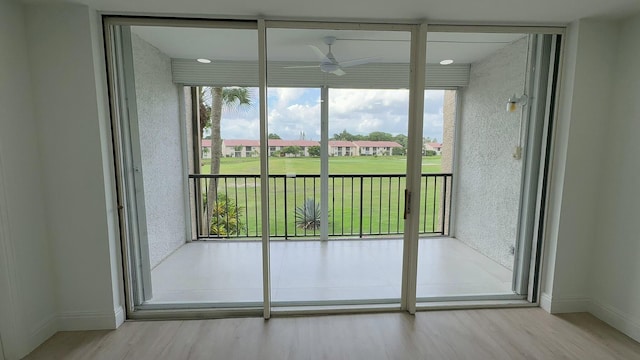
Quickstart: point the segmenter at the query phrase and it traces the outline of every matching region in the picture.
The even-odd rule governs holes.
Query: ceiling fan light
[[[340,68],[338,64],[330,63],[321,63],[320,66],[321,71],[329,73],[333,72],[339,69]]]

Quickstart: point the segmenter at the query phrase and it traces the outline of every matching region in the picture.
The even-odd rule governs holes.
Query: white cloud
[[[408,125],[408,108],[409,94],[408,90],[369,90],[331,89],[329,103],[329,136],[345,129],[351,133],[367,134],[376,130],[396,134],[406,134]],[[268,118],[269,132],[278,134],[284,139],[297,139],[302,131],[308,139],[320,139],[320,90],[313,88],[308,89],[294,88],[273,88],[268,90]],[[241,113],[223,114],[222,135],[227,138],[259,138],[259,108],[256,104],[251,110]],[[427,90],[424,96],[424,136],[442,138],[443,99],[444,90]]]
[[[301,97],[304,93],[304,89],[296,88],[269,88],[268,91],[268,97],[274,97],[278,100],[275,105],[276,108],[281,108],[289,106],[293,102]]]

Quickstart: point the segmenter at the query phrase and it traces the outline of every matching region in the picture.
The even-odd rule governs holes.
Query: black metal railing
[[[328,231],[330,237],[358,237],[402,234],[404,230],[404,193],[406,176],[402,174],[351,174],[347,175],[329,175],[329,217]],[[192,213],[194,217],[193,227],[199,239],[246,238],[259,238],[261,234],[261,214],[260,207],[261,195],[260,175],[215,175],[195,174],[189,176]],[[320,206],[320,175],[269,175],[269,209],[270,235],[277,238],[317,237],[321,234],[317,219],[313,221],[313,209]],[[420,206],[420,234],[448,235],[451,194],[452,174],[448,173],[422,174]],[[309,222],[301,221],[305,215],[312,218]]]

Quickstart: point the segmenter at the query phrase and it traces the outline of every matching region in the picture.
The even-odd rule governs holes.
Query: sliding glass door
[[[329,304],[399,303],[401,286],[404,193],[406,173],[406,146],[408,115],[410,42],[411,38],[409,31],[390,31],[370,26],[371,30],[325,28],[292,28],[286,24],[273,23],[267,31],[268,98],[269,157],[271,240],[271,293],[274,306]]]
[[[220,21],[108,18],[105,25],[109,63],[115,151],[129,316],[143,316],[148,310],[185,311],[193,315],[256,314],[302,306],[377,306],[415,310],[417,301],[524,299],[535,291],[547,152],[560,38],[554,35],[456,32],[449,27],[427,33],[427,25],[412,25],[254,21]]]
[[[148,308],[189,307],[204,304],[211,306],[263,306],[262,253],[259,239],[260,231],[259,160],[254,156],[256,145],[251,143],[235,143],[229,140],[242,134],[244,138],[258,137],[259,119],[255,105],[261,101],[256,90],[258,81],[257,23],[211,23],[212,27],[202,28],[188,22],[169,26],[158,26],[132,23],[112,27],[117,48],[114,61],[120,74],[119,91],[121,98],[119,130],[121,171],[123,176],[128,218],[123,219],[128,228],[127,253],[132,264],[130,268],[135,305]],[[239,153],[243,161],[235,161]]]
[[[549,112],[544,110],[551,106],[550,66],[556,57],[552,44],[553,36],[521,33],[432,32],[427,35],[427,89],[424,94],[424,106],[422,162],[422,191],[427,191],[429,201],[420,203],[420,215],[435,236],[421,236],[419,241],[417,279],[417,296],[419,301],[483,300],[491,299],[515,300],[527,298],[535,220],[539,218],[543,186],[541,175],[544,171],[543,158],[548,131]],[[437,84],[432,76],[445,73],[463,75],[456,78],[451,76],[448,83]]]

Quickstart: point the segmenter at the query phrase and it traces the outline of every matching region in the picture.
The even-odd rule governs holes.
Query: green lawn
[[[369,157],[363,156],[359,157],[330,157],[329,162],[329,174],[404,174],[406,170],[406,158],[402,156],[391,156]],[[320,174],[320,159],[305,157],[293,158],[269,157],[269,174],[286,174],[290,173],[301,174]],[[259,158],[222,158],[221,163],[221,174],[259,174],[260,170]],[[440,156],[422,157],[423,173],[436,173],[440,172],[441,155]],[[201,173],[206,174],[210,173],[210,160],[204,160]]]
[[[400,175],[405,173],[406,161],[404,157],[384,157],[333,157],[329,159],[331,176],[329,183],[329,231],[331,235],[358,236],[362,230],[363,235],[378,234],[397,234],[403,231],[403,219],[405,176],[382,177],[368,176],[352,178],[339,175],[366,174],[370,175],[391,174]],[[314,198],[320,202],[320,177],[301,177],[301,175],[319,175],[320,162],[319,158],[269,158],[269,171],[274,177],[270,179],[269,191],[270,203],[270,233],[277,236],[311,236],[319,234],[319,230],[304,230],[297,227],[295,220],[295,208],[303,204],[304,199]],[[219,194],[225,194],[239,205],[239,219],[245,226],[240,236],[259,236],[261,227],[259,210],[260,192],[259,179],[253,177],[222,180],[218,183]],[[422,180],[422,198],[420,202],[421,220],[420,231],[425,232],[436,232],[440,230],[439,213],[440,201],[443,178],[428,177]],[[255,158],[224,158],[221,162],[221,173],[231,175],[257,175],[259,171],[259,160]],[[440,172],[440,156],[423,157],[423,174],[436,173]],[[208,173],[210,164],[204,164],[202,173]],[[277,177],[277,175],[287,175],[287,177]]]

